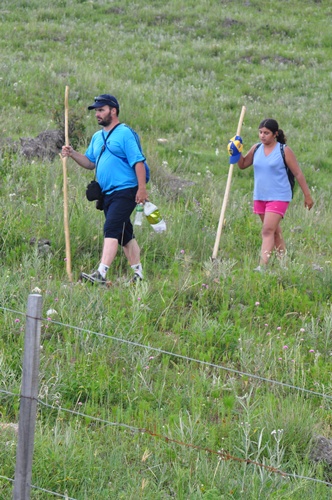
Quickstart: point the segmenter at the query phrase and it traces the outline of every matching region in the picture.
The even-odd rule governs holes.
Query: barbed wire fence
[[[27,314],[10,308],[0,307],[0,310],[25,316],[26,320],[25,343],[21,393],[15,393],[0,388],[0,393],[19,399],[20,405],[19,433],[17,447],[15,479],[0,475],[0,479],[13,483],[13,500],[28,500],[30,496],[30,488],[44,492],[56,497],[72,500],[77,500],[66,493],[62,494],[49,490],[31,484],[33,445],[37,404],[59,412],[63,412],[106,425],[129,430],[133,433],[144,434],[167,443],[172,443],[182,447],[194,449],[218,456],[220,460],[250,464],[286,478],[295,478],[331,486],[332,483],[315,478],[286,472],[274,467],[246,458],[235,456],[224,450],[215,450],[192,443],[187,443],[153,431],[147,428],[141,428],[118,422],[113,422],[80,412],[46,403],[38,398],[38,384],[40,337],[41,323],[46,320],[41,315],[42,297],[38,294],[31,294],[28,299]],[[332,396],[322,393],[280,381],[242,371],[229,367],[204,361],[151,346],[109,335],[53,320],[47,319],[47,321],[64,328],[68,328],[82,333],[104,338],[136,347],[149,350],[156,353],[174,357],[193,363],[228,372],[238,376],[251,378],[267,383],[283,387],[314,396],[318,396],[326,400],[332,400]]]

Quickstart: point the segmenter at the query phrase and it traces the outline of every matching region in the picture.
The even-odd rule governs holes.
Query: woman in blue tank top
[[[268,263],[272,253],[275,248],[278,257],[282,259],[285,255],[286,249],[280,224],[285,214],[292,197],[292,189],[287,171],[290,170],[304,194],[304,205],[309,211],[314,203],[308,186],[303,173],[291,148],[286,147],[286,137],[276,120],[270,118],[262,121],[259,126],[259,135],[260,143],[253,145],[245,156],[240,155],[238,165],[241,170],[253,165],[254,169],[254,191],[253,198],[254,202],[253,209],[254,213],[258,214],[262,222],[262,242],[259,266],[254,270],[262,271]]]

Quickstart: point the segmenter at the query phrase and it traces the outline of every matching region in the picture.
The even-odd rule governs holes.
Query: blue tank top
[[[270,154],[266,156],[264,150],[264,145],[261,145],[257,150],[254,155],[253,165],[254,169],[254,190],[253,199],[255,200],[268,201],[283,201],[288,202],[292,200],[292,193],[283,158],[280,149],[279,143],[276,143],[276,145]]]

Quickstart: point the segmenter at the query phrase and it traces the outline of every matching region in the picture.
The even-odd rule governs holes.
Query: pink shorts
[[[279,201],[268,201],[254,200],[253,213],[260,215],[264,215],[266,211],[267,212],[273,212],[278,214],[284,217],[285,214],[289,205],[289,202]]]

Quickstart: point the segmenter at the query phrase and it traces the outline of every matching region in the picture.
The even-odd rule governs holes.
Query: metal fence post
[[[22,385],[21,389],[19,423],[18,440],[16,458],[16,463],[13,493],[13,500],[30,500],[30,495],[32,468],[32,460],[33,454],[38,392],[38,382],[40,355],[42,296],[38,294],[30,294],[28,298],[24,348]]]

